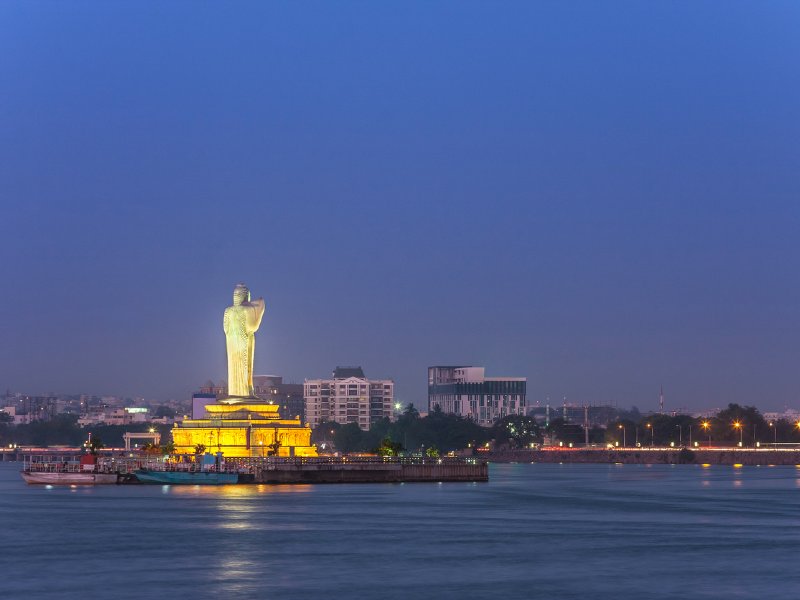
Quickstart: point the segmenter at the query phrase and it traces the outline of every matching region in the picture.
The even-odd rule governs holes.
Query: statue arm
[[[255,300],[250,303],[253,310],[250,313],[251,316],[250,323],[253,331],[256,331],[260,326],[265,310],[265,302],[263,298],[258,298],[260,299]]]
[[[226,334],[229,332],[230,322],[230,312],[227,308],[224,312],[223,321],[223,330]]]

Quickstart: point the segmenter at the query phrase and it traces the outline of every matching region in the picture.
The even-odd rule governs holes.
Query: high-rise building
[[[437,404],[444,413],[454,414],[469,418],[482,425],[492,425],[497,419],[510,415],[525,415],[527,378],[522,377],[485,377],[485,367],[465,366],[434,366],[428,368],[428,399],[429,411],[433,411]]]
[[[336,422],[341,424],[356,423],[362,430],[368,430],[372,424],[383,418],[393,418],[394,380],[370,380],[366,378],[361,367],[337,367],[334,371],[331,379],[306,380],[304,384],[305,414],[309,425],[314,428],[324,421]]]

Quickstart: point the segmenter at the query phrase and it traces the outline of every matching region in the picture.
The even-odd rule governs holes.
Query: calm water
[[[300,598],[307,599],[520,598],[589,599],[612,598],[800,598],[800,469],[789,467],[728,467],[608,465],[493,465],[489,484],[445,484],[197,487],[115,486],[52,488],[25,486],[18,474],[19,464],[1,463],[0,468],[0,542],[2,562],[0,598],[32,600],[39,598],[154,598],[158,600],[193,598]]]

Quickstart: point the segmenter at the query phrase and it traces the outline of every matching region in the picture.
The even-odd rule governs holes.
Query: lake
[[[20,463],[0,463],[0,546],[2,550],[1,599],[76,598],[354,599],[571,598],[594,599],[633,597],[652,599],[755,598],[800,599],[800,468],[665,465],[491,464],[489,484],[365,484],[201,487],[157,486],[42,487],[25,485],[19,475]]]

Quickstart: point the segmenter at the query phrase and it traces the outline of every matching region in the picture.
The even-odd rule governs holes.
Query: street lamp
[[[739,430],[740,434],[740,439],[739,446],[743,448],[743,428],[742,424],[738,421],[734,421],[733,424],[734,428]]]
[[[646,423],[646,427],[650,429],[651,431],[651,447],[653,447],[654,443],[654,431],[653,427],[651,423]]]
[[[617,427],[623,431],[623,447],[627,446],[626,445],[626,428],[621,424]]]
[[[701,426],[705,431],[708,435],[708,446],[710,447],[711,446],[711,442],[710,423],[707,421],[702,421]]]
[[[777,443],[777,429],[774,422],[769,422],[769,425],[772,429],[773,427],[774,437],[774,444],[776,447]]]
[[[682,446],[682,428],[680,424],[679,424],[675,427],[679,429],[679,446]]]

